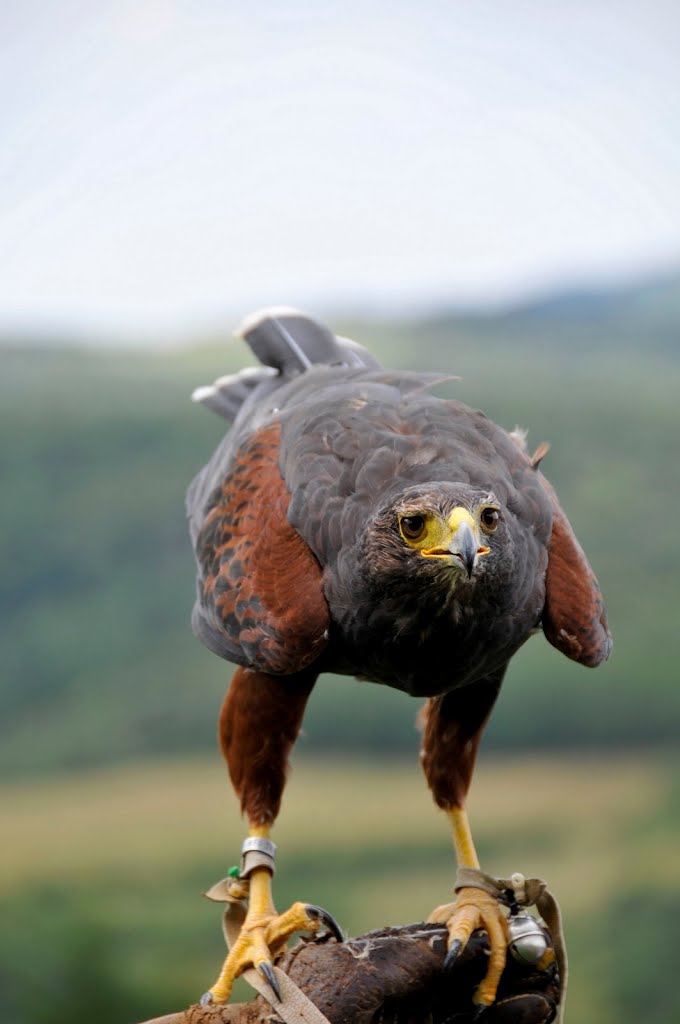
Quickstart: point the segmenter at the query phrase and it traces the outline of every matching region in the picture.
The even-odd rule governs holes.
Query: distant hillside
[[[680,270],[600,289],[578,288],[549,293],[499,310],[462,314],[457,310],[428,319],[428,325],[439,330],[456,330],[463,326],[468,332],[520,340],[540,341],[549,346],[563,345],[566,339],[573,347],[595,346],[599,349],[617,350],[630,347],[678,356],[680,352]]]
[[[662,327],[677,330],[680,325],[680,271],[666,275],[647,278],[633,284],[619,285],[607,290],[569,290],[547,295],[532,302],[519,305],[506,314],[522,323],[537,320],[585,323],[589,321],[599,324],[630,324],[634,321],[643,334],[649,335],[650,328]]]
[[[6,773],[78,768],[127,756],[214,748],[214,722],[231,668],[204,650],[191,635],[188,621],[195,583],[183,512],[183,490],[220,438],[224,423],[187,399],[192,388],[249,361],[243,345],[225,345],[167,353],[16,349],[1,352],[0,405],[4,443],[0,456],[3,483],[0,598],[0,641],[4,652],[0,696],[0,768]],[[680,551],[675,512],[680,503],[677,445],[680,421],[677,321],[671,317],[678,282],[633,296],[627,292],[607,314],[579,312],[588,349],[559,340],[577,337],[563,300],[494,317],[427,321],[422,324],[334,322],[333,326],[368,344],[388,364],[447,370],[464,378],[444,389],[512,428],[517,422],[530,428],[530,444],[546,439],[554,445],[544,464],[601,579],[617,640],[611,663],[594,673],[569,663],[540,638],[533,639],[515,661],[488,734],[495,747],[633,745],[658,744],[675,738],[680,701],[677,685],[677,573]],[[322,682],[312,700],[303,743],[309,749],[416,750],[415,701],[387,689],[343,680]]]

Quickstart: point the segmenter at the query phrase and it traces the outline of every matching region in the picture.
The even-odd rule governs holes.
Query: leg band
[[[275,867],[276,845],[273,841],[263,837],[249,837],[244,840],[241,853],[240,878],[244,879],[248,878],[254,869],[260,867],[267,867],[274,875]]]

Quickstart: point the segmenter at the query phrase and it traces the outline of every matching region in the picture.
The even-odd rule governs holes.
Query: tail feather
[[[211,385],[201,386],[195,389],[191,396],[192,400],[198,403],[203,404],[219,415],[233,421],[242,405],[257,386],[265,381],[277,376],[276,370],[267,366],[246,368],[235,374],[220,377]]]
[[[273,307],[248,316],[235,334],[244,339],[263,366],[243,370],[237,374],[220,378],[212,385],[197,388],[192,395],[193,400],[203,404],[225,418],[233,421],[244,403],[259,385],[262,392],[269,392],[281,382],[274,378],[292,379],[315,365],[342,366],[356,368],[379,369],[380,365],[368,351],[352,340],[335,336],[326,326],[297,310],[286,307]]]
[[[336,337],[336,340],[343,353],[343,365],[369,369],[382,369],[381,364],[363,346],[351,339],[343,337]]]
[[[326,326],[293,309],[285,307],[274,307],[251,315],[245,319],[237,332],[247,343],[263,365],[274,367],[285,376],[303,372],[316,363],[331,365],[342,362],[342,357],[334,335]]]

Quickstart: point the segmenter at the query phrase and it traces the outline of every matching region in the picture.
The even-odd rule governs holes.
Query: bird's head
[[[481,576],[494,575],[496,557],[506,545],[502,504],[492,492],[467,485],[441,482],[410,487],[383,506],[369,524],[365,540],[365,553],[370,563],[371,575],[384,578],[407,575],[414,583],[416,578],[426,581],[446,582],[453,588],[460,582],[473,583]]]

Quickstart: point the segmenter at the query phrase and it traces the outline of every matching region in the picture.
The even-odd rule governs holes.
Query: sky
[[[331,309],[396,313],[433,307],[502,303],[555,287],[602,283],[680,265],[680,8],[674,0],[523,0],[327,3],[321,0],[186,3],[169,0],[24,0],[0,7],[0,332],[182,333],[217,326],[261,306],[284,303],[320,312]]]

